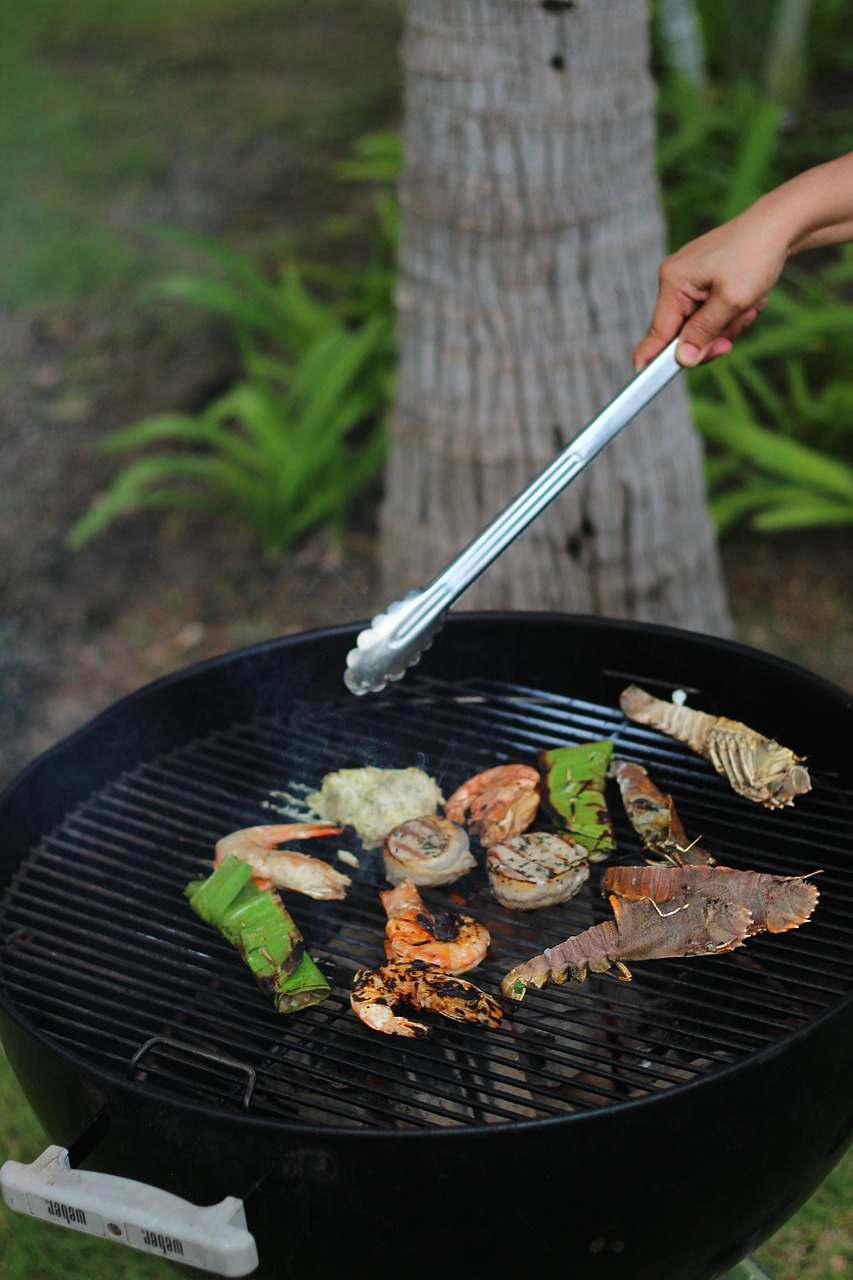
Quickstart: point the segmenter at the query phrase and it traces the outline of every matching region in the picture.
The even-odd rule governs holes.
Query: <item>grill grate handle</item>
[[[540,475],[509,504],[426,588],[413,591],[373,619],[371,626],[358,635],[356,645],[347,656],[344,681],[351,692],[358,695],[382,690],[388,682],[401,679],[407,668],[415,664],[441,628],[448,608],[567,486],[618,433],[672,380],[681,367],[675,359],[676,338],[610,402]]]

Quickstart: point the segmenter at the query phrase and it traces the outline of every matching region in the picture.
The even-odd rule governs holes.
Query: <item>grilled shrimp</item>
[[[388,961],[418,959],[455,975],[461,974],[475,967],[485,958],[490,942],[490,932],[470,916],[453,913],[433,913],[424,902],[414,884],[405,881],[394,889],[383,891],[380,896],[387,914],[385,949]]]
[[[285,840],[310,838],[341,833],[341,828],[324,823],[309,822],[305,823],[262,825],[238,830],[220,839],[215,846],[215,866],[219,865],[231,854],[252,865],[254,883],[262,890],[272,887],[292,890],[316,899],[343,899],[351,879],[317,858],[291,850],[279,850],[276,846]]]
[[[447,801],[445,807],[446,816],[459,826],[467,823],[469,831],[477,835],[484,846],[488,847],[496,842],[522,833],[529,827],[536,815],[540,800],[540,777],[537,769],[517,763],[497,766],[474,776],[459,787]]]
[[[613,760],[609,774],[618,781],[627,815],[647,852],[659,855],[669,863],[680,865],[710,865],[715,860],[695,842],[690,843],[674,807],[673,798],[660,792],[641,765],[629,761]]]
[[[499,1003],[469,982],[419,960],[393,962],[375,970],[361,970],[356,974],[350,997],[352,1008],[366,1025],[377,1031],[425,1040],[432,1033],[425,1024],[395,1015],[392,1008],[403,1001],[416,1009],[438,1013],[452,1020],[498,1027],[504,1013]]]
[[[395,827],[385,839],[383,855],[387,878],[394,885],[407,880],[421,886],[445,884],[457,879],[476,866],[470,851],[468,834],[463,827],[445,818],[435,815],[427,815],[404,822]]]
[[[727,778],[735,792],[770,809],[791,805],[795,796],[811,790],[811,781],[802,759],[786,748],[737,721],[711,715],[661,700],[633,685],[625,689],[620,698],[620,705],[625,715],[637,722],[650,725],[681,741],[711,762],[718,773]]]
[[[486,854],[486,865],[491,887],[498,901],[505,907],[528,910],[562,902],[575,895],[589,876],[589,862],[585,849],[566,835],[542,832],[519,835],[492,845]]]

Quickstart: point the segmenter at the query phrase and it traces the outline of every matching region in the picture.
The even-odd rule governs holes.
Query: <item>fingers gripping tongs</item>
[[[425,589],[413,591],[373,619],[371,626],[358,635],[357,646],[348,653],[344,679],[349,690],[356,694],[381,691],[387,683],[401,678],[407,668],[415,664],[441,627],[448,608],[507,547],[681,369],[675,358],[677,338],[625,387],[601,413],[557,456],[555,460],[482,531]]]

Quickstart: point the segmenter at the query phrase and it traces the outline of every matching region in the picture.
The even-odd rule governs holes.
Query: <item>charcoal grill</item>
[[[817,1187],[848,1145],[853,1117],[853,954],[848,941],[853,882],[853,699],[798,667],[734,644],[659,627],[551,615],[463,614],[451,618],[439,643],[399,685],[354,700],[341,679],[357,627],[317,631],[231,654],[157,683],[122,701],[30,766],[0,797],[0,1030],[16,1075],[53,1142],[69,1150],[71,1164],[131,1178],[207,1206],[237,1196],[259,1251],[258,1275],[313,1280],[398,1269],[412,1277],[523,1275],[709,1280],[765,1240]],[[348,834],[313,842],[311,851],[330,860],[345,846],[359,860],[346,901],[321,903],[294,897],[288,903],[333,992],[325,1003],[287,1018],[275,1013],[227,943],[192,914],[181,891],[189,880],[208,873],[214,840],[235,828],[295,816],[294,803],[328,771],[345,765],[422,766],[449,792],[470,774],[505,760],[533,762],[540,749],[608,737],[674,796],[684,824],[722,864],[782,874],[821,872],[819,908],[796,934],[757,937],[731,955],[637,965],[629,985],[607,976],[528,993],[495,1031],[434,1019],[430,1041],[404,1041],[370,1032],[350,1012],[348,991],[355,969],[383,962],[382,858]],[[815,789],[784,812],[769,812],[737,796],[704,760],[660,733],[625,721],[617,695],[631,681],[662,695],[683,687],[696,707],[742,719],[808,757]],[[489,892],[481,866],[452,888],[453,901],[488,924],[494,942],[473,978],[493,995],[509,967],[607,916],[599,864],[579,896],[557,908],[518,914],[498,907]],[[643,860],[616,793],[611,796],[621,863]],[[155,1231],[143,1246],[175,1260],[181,1241]],[[423,893],[433,905],[448,905],[446,888]]]

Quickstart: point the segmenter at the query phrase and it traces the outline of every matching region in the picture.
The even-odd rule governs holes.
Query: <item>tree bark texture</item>
[[[556,455],[632,376],[631,353],[650,319],[665,241],[654,162],[655,90],[648,68],[647,0],[576,0],[571,6],[534,0],[407,0],[402,52],[405,77],[404,154],[398,319],[399,360],[381,524],[382,583],[389,601],[430,580]],[[720,635],[731,630],[714,537],[706,507],[700,441],[692,428],[684,376],[680,374],[465,594],[458,607],[554,610],[664,622]]]

